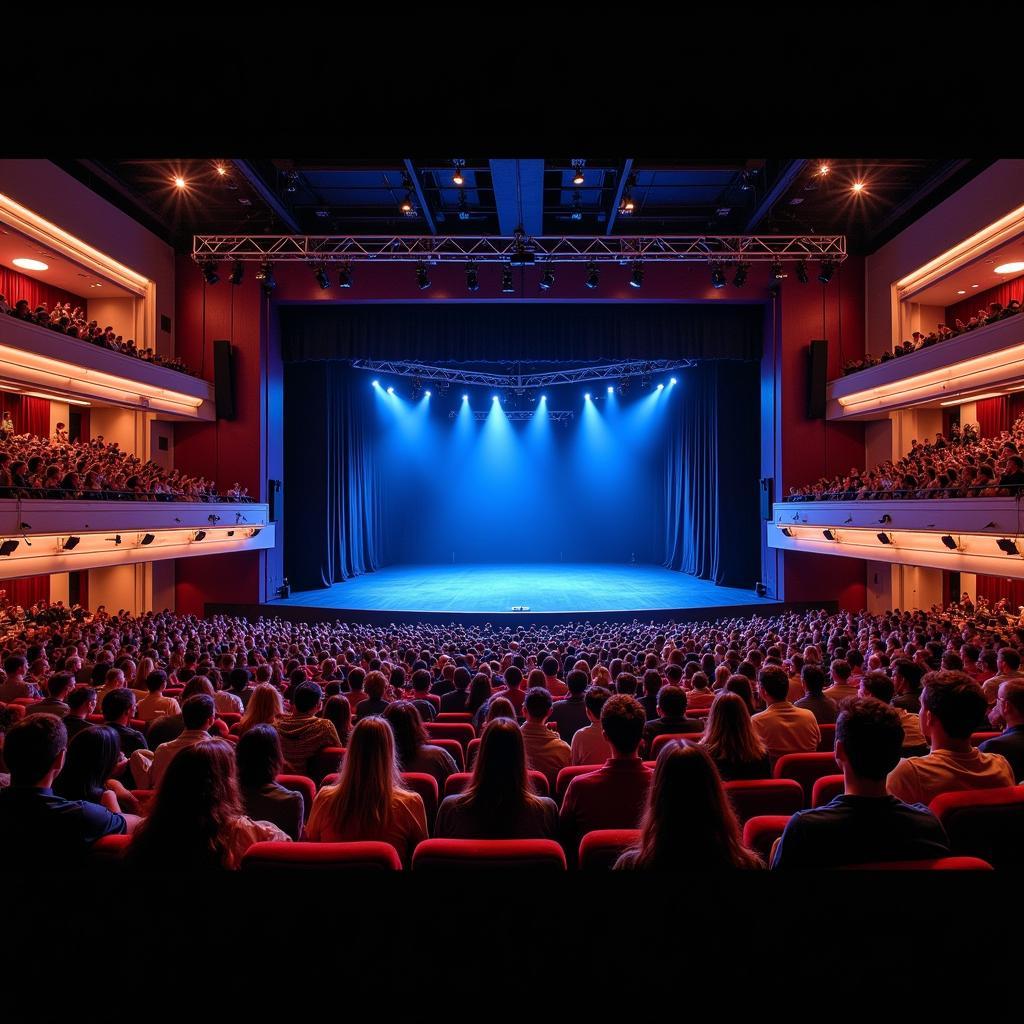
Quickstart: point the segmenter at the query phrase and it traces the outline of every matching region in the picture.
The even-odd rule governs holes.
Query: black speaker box
[[[808,419],[819,419],[824,418],[826,411],[827,368],[828,350],[828,341],[819,339],[810,341],[809,349],[808,408],[807,415]]]
[[[214,350],[214,376],[216,415],[218,419],[234,420],[235,414],[234,389],[234,358],[231,343],[226,340],[215,340],[213,344]]]

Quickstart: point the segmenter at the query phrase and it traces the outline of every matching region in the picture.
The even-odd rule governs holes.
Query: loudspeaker
[[[214,376],[216,415],[218,419],[235,419],[233,350],[230,342],[226,340],[215,340],[213,344],[214,348]]]
[[[824,418],[826,411],[827,368],[828,348],[827,339],[811,340],[809,347],[809,383],[807,413],[808,419],[817,419]]]
[[[760,481],[760,513],[762,520],[769,521],[772,519],[773,490],[773,478],[762,478]]]
[[[277,495],[281,489],[282,483],[279,479],[268,478],[268,489],[269,521],[276,522],[278,517],[279,501]]]

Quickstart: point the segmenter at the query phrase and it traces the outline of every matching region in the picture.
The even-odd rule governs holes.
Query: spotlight
[[[664,385],[663,383],[659,383],[656,388],[656,390],[660,392],[660,391],[664,389]]]
[[[229,276],[229,284],[236,286],[241,285],[244,275],[244,265],[240,262],[236,262],[233,267]]]
[[[15,540],[8,540],[0,544],[0,556],[10,556],[18,547],[20,542]]]
[[[412,183],[408,175],[403,175],[402,187],[406,189],[406,193],[400,204],[400,212],[407,216],[415,216],[416,212],[413,198]]]
[[[206,261],[201,266],[204,282],[209,285],[214,285],[220,281],[215,262],[211,261]]]
[[[468,291],[475,292],[479,290],[479,280],[477,267],[475,263],[469,263],[466,268],[466,286]]]
[[[140,542],[142,546],[147,546],[151,544],[156,540],[155,535],[150,533],[146,533],[142,538]]]
[[[608,386],[607,389],[607,394],[612,395],[614,392],[614,387],[612,386]]]
[[[744,286],[746,282],[749,269],[749,264],[743,263],[738,263],[733,279],[733,285],[738,288]]]
[[[573,192],[572,211],[571,209],[570,219],[574,221],[578,221],[582,220],[583,210],[582,212],[581,194],[578,189]]]
[[[891,536],[885,533],[877,533],[877,540],[884,545],[889,545],[893,542]]]
[[[424,394],[426,398],[430,398],[432,394],[430,390],[425,390]]]
[[[344,263],[339,270],[338,279],[339,288],[350,289],[353,284],[353,269],[350,263]]]
[[[586,392],[584,397],[587,401],[591,400],[591,396],[590,392]]]
[[[720,289],[725,287],[727,283],[726,275],[724,269],[721,264],[716,264],[712,270],[711,280],[712,284],[715,289]]]
[[[836,541],[836,536],[833,530],[830,529],[822,530],[824,538],[830,541]]]
[[[314,271],[314,276],[321,289],[326,291],[330,286],[330,280],[324,267],[321,266]]]
[[[468,401],[469,396],[467,395],[469,394],[463,394],[462,399],[462,401]]]
[[[551,289],[555,282],[555,275],[551,269],[546,269],[543,274],[539,284],[541,289],[546,291]]]
[[[502,280],[501,289],[502,293],[509,294],[514,293],[515,289],[512,272],[511,269],[506,267],[502,272]]]
[[[194,537],[194,541],[198,542],[203,540],[206,536],[206,531],[201,530],[196,533]]]
[[[180,190],[184,190],[187,186],[187,181],[181,176],[179,175],[174,177],[173,182],[176,188]]]
[[[257,280],[261,282],[261,286],[265,294],[269,295],[276,287],[272,264],[265,262],[261,264],[255,276]]]
[[[80,537],[72,535],[68,537],[64,543],[63,548],[65,550],[73,550],[80,542]]]
[[[859,181],[855,181],[851,187],[851,190],[855,193],[859,194],[863,191],[865,186],[863,182]]]
[[[997,543],[998,548],[1008,555],[1020,554],[1018,548],[1014,541],[1007,539],[1000,539]]]
[[[496,394],[492,396],[492,402],[499,402],[500,400],[499,396]]]
[[[291,170],[286,173],[286,191],[290,193],[296,193],[298,186],[298,172]]]
[[[453,184],[460,187],[464,185],[464,177],[462,172],[465,162],[464,160],[455,159],[453,160],[454,170],[452,181]]]
[[[795,271],[796,277],[801,284],[807,284],[809,279],[805,260],[801,260],[796,264]]]
[[[594,289],[598,287],[600,279],[600,271],[597,263],[592,261],[587,265],[586,272],[587,274],[585,282],[587,288]]]
[[[780,531],[784,536],[789,537],[793,536],[792,530],[788,527],[781,527]]]
[[[540,397],[540,401],[542,402],[546,402],[546,394],[541,394]]]
[[[375,379],[375,380],[372,381],[372,386],[375,388],[380,388],[379,381]]]
[[[781,261],[775,260],[771,265],[771,275],[773,279],[778,281],[786,278],[787,274],[784,270]]]
[[[638,261],[634,266],[629,283],[631,287],[638,289],[642,287],[644,272],[641,264]]]
[[[467,197],[465,193],[460,193],[457,205],[458,219],[461,221],[469,221],[471,214]]]
[[[826,285],[829,283],[835,270],[835,265],[831,260],[827,260],[821,263],[821,269],[817,279],[821,284]]]
[[[421,264],[417,266],[416,272],[417,284],[419,290],[426,290],[431,287],[431,283],[426,266]]]
[[[957,544],[954,538],[950,535],[945,535],[941,537],[942,542],[948,549],[953,550],[957,549]]]
[[[671,385],[675,385],[678,383],[677,378],[673,377],[669,380]]]
[[[584,176],[583,169],[585,165],[585,160],[581,159],[572,160],[572,166],[574,171],[573,180],[572,178],[573,184],[578,186],[583,184],[585,179]]]
[[[388,395],[394,395],[394,388],[393,386],[389,386],[386,390]]]
[[[261,532],[261,528],[257,527],[258,528],[253,528],[250,532],[250,537],[254,538],[258,536]]]
[[[618,211],[620,215],[630,215],[633,213],[635,206],[632,196],[632,190],[636,185],[636,174],[631,174],[627,181],[626,186],[621,199]]]

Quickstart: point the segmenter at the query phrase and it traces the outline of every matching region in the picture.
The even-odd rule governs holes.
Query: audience
[[[430,744],[417,706],[411,701],[395,701],[387,706],[382,716],[391,726],[394,738],[397,759],[400,771],[429,774],[437,781],[439,793],[443,793],[446,779],[459,769],[451,755],[443,748]]]
[[[276,780],[283,768],[283,757],[277,732],[271,725],[259,724],[247,730],[236,745],[236,755],[240,796],[245,813],[254,820],[271,822],[295,841],[300,840],[305,811],[303,793],[283,787]]]
[[[547,689],[536,687],[528,690],[523,707],[525,720],[521,728],[525,745],[528,767],[545,775],[551,791],[555,790],[558,772],[570,763],[571,747],[546,725],[553,706],[552,697]]]
[[[127,762],[121,752],[117,733],[110,726],[96,726],[84,731],[69,743],[64,766],[53,786],[53,792],[69,800],[84,800],[107,807],[111,811],[124,814],[131,830],[134,822],[128,815],[139,815],[138,801],[114,776]]]
[[[788,753],[816,751],[821,741],[821,733],[815,716],[811,711],[796,707],[788,701],[789,681],[785,671],[780,667],[768,665],[758,674],[758,690],[767,706],[765,710],[752,716],[752,725],[773,763],[781,756]]]
[[[179,737],[160,744],[149,757],[149,751],[141,750],[131,758],[133,776],[141,788],[153,788],[158,789],[169,766],[178,753],[198,743],[210,738],[208,732],[215,715],[214,699],[209,695],[200,693],[187,698],[182,705],[182,713],[184,728]]]
[[[979,751],[986,754],[998,754],[1005,758],[1011,766],[1017,784],[1024,782],[1024,679],[1007,679],[1000,684],[995,706],[995,711],[1006,725],[1001,735],[984,741],[979,746]]]
[[[701,742],[718,769],[723,781],[750,779],[765,779],[771,777],[771,765],[768,752],[754,728],[748,707],[739,695],[729,692],[721,692],[715,698],[709,714],[705,734]]]
[[[704,722],[698,719],[692,719],[686,716],[688,701],[686,691],[679,686],[667,685],[660,689],[657,696],[656,709],[658,717],[646,722],[643,732],[644,752],[650,754],[654,739],[659,735],[700,734],[704,729]]]
[[[340,739],[331,721],[316,716],[322,708],[323,692],[318,683],[307,681],[299,684],[294,690],[292,697],[292,712],[276,720],[275,726],[280,738],[286,772],[309,776],[312,759],[324,748],[341,746]]]
[[[612,749],[601,727],[600,718],[604,704],[612,695],[609,689],[594,685],[585,690],[584,701],[585,712],[590,725],[577,730],[573,735],[570,750],[570,764],[575,765],[600,765],[613,755]]]
[[[805,664],[801,671],[800,680],[807,695],[793,702],[795,707],[811,712],[819,724],[835,724],[838,713],[837,701],[824,694],[825,676],[820,667],[814,664]]]
[[[566,677],[567,696],[554,702],[550,719],[557,724],[560,736],[571,744],[577,732],[590,724],[590,719],[587,713],[585,695],[590,685],[590,677],[587,672],[580,670],[572,670]]]

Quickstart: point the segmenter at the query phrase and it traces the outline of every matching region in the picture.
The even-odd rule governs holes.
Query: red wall
[[[0,266],[0,294],[5,296],[9,305],[13,308],[19,300],[26,299],[33,310],[40,304],[46,304],[48,310],[52,310],[55,304],[69,302],[72,307],[79,306],[85,308],[87,299],[45,283],[11,268]]]
[[[950,328],[954,328],[956,318],[960,318],[963,323],[967,324],[971,317],[975,316],[979,310],[984,310],[987,314],[990,303],[997,302],[1005,307],[1013,298],[1024,303],[1024,276],[1002,283],[984,291],[980,291],[952,306],[948,307],[945,312],[945,322]]]
[[[260,552],[240,552],[238,553],[180,559],[176,561],[176,611],[181,614],[203,615],[205,602],[232,603],[258,603],[260,599]]]

